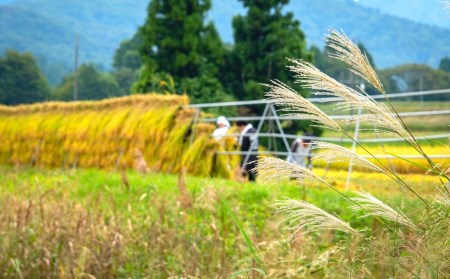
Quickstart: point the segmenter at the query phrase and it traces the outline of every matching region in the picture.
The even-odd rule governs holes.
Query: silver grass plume
[[[296,82],[301,84],[304,87],[312,90],[312,94],[317,95],[334,96],[342,99],[343,103],[349,105],[348,109],[360,107],[365,101],[366,96],[364,96],[348,87],[340,83],[336,80],[322,72],[312,64],[306,61],[297,59],[287,59],[293,64],[287,66],[289,70],[295,74]],[[324,99],[324,102],[329,100],[331,99]]]
[[[378,76],[373,68],[370,63],[366,55],[362,53],[358,46],[353,43],[343,32],[341,33],[336,30],[332,30],[330,34],[326,36],[327,44],[330,48],[334,49],[335,53],[330,53],[329,56],[336,59],[348,64],[351,68],[350,70],[357,75],[364,79],[370,83],[382,93],[386,93]]]
[[[322,72],[312,64],[302,60],[290,59],[288,60],[294,64],[287,67],[296,74],[297,82],[301,84],[304,87],[312,90],[312,94],[317,95],[338,97],[341,102],[339,108],[343,110],[349,110],[361,107],[370,112],[378,113],[381,108],[379,106],[375,101],[366,94],[362,94],[340,83],[331,77]],[[328,98],[323,100],[323,102],[330,101],[335,101],[335,99]]]
[[[278,105],[283,106],[282,111],[291,112],[286,116],[293,116],[313,121],[313,122],[322,126],[327,127],[334,130],[339,130],[340,128],[338,124],[334,121],[326,114],[310,102],[296,92],[291,88],[285,84],[277,80],[272,80],[270,84],[262,84],[270,89],[265,95],[273,102]]]
[[[341,146],[324,142],[314,141],[310,144],[312,144],[312,149],[319,149],[322,151],[313,156],[313,160],[318,159],[322,159],[328,163],[341,162],[350,162],[356,166],[359,166],[371,169],[376,171],[385,172],[374,164],[362,157],[348,149]]]
[[[354,116],[347,121],[353,123],[358,120],[362,121],[374,126],[371,130],[372,130],[376,133],[381,134],[385,133],[392,134],[396,135],[406,140],[412,144],[417,145],[415,140],[404,128],[396,118],[393,114],[388,111],[380,111],[380,114],[362,114],[358,116]],[[380,106],[385,106],[384,104],[380,104]]]
[[[294,232],[290,235],[289,240],[293,240],[301,235],[322,230],[338,230],[353,235],[358,235],[358,232],[354,229],[346,222],[339,218],[315,206],[304,201],[298,201],[287,198],[276,201],[273,206],[275,207],[277,211],[285,214],[281,222],[287,222],[288,224],[287,229],[291,230]]]
[[[341,99],[338,108],[345,111],[353,109],[362,108],[369,113],[349,118],[348,122],[354,122],[359,119],[364,120],[378,128],[373,131],[379,133],[386,132],[395,134],[412,142],[414,141],[398,120],[384,104],[377,102],[366,93],[361,93],[351,88],[340,83],[322,72],[310,63],[302,60],[288,59],[294,64],[287,67],[296,74],[297,82],[301,83],[304,87],[312,90],[312,94],[316,95],[333,96]],[[323,101],[330,101],[329,97]]]
[[[308,169],[298,165],[276,158],[269,157],[260,159],[257,163],[257,167],[252,171],[256,171],[263,180],[269,182],[274,182],[278,181],[283,178],[288,177],[294,178],[299,181],[317,181],[326,184],[326,182],[321,178]]]
[[[416,227],[412,221],[402,212],[399,210],[397,211],[392,208],[368,193],[363,191],[354,192],[356,193],[358,197],[351,198],[351,199],[362,206],[355,206],[350,207],[354,210],[364,210],[368,212],[362,217],[372,216],[371,215],[380,217],[403,225],[412,228]]]

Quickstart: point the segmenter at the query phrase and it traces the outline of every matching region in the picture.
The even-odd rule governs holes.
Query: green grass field
[[[306,186],[287,180],[275,185],[266,185],[249,183],[243,184],[226,180],[185,177],[186,193],[179,185],[177,176],[160,174],[142,175],[132,171],[121,174],[97,170],[67,170],[17,169],[3,166],[0,170],[0,233],[0,278],[28,278],[43,274],[49,277],[146,278],[164,278],[187,275],[203,278],[258,278],[260,269],[241,232],[224,205],[228,204],[258,251],[268,278],[297,278],[302,275],[306,278],[320,278],[334,274],[351,275],[337,268],[336,263],[324,256],[336,249],[349,249],[356,253],[365,253],[367,265],[376,276],[387,277],[393,270],[387,270],[387,265],[376,251],[359,251],[341,243],[347,236],[341,233],[326,232],[309,235],[294,242],[286,241],[290,233],[284,229],[284,224],[279,224],[280,217],[270,205],[276,200],[285,196],[296,199],[303,199],[320,207],[329,212],[338,214],[356,228],[370,227],[376,230],[379,224],[371,218],[357,218],[358,214],[349,209],[350,204],[330,189],[311,184]],[[354,173],[351,189],[364,189],[394,205],[415,207],[417,203],[395,188],[395,184],[378,176],[364,173]],[[437,181],[432,177],[409,174],[405,178],[423,195],[432,195]],[[325,178],[338,188],[345,187],[346,171],[328,171]],[[317,170],[320,175],[324,174],[323,170]],[[234,272],[243,272],[238,277]]]
[[[376,278],[404,277],[404,271],[394,259],[406,251],[380,221],[371,217],[361,218],[363,214],[349,208],[353,204],[331,189],[311,182],[302,184],[286,179],[272,186],[259,183],[240,183],[230,180],[201,178],[190,176],[181,179],[176,175],[150,173],[145,175],[132,171],[118,172],[90,169],[47,169],[0,166],[0,278],[37,278],[44,275],[49,278],[168,278],[232,278],[343,278],[372,276]],[[356,168],[351,177],[350,190],[346,189],[347,163],[335,163],[329,168],[319,161],[315,163],[315,173],[346,195],[354,197],[354,190],[368,191],[394,208],[405,208],[413,219],[422,220],[428,218],[424,205],[388,177]],[[387,249],[390,258],[360,242],[341,232],[326,231],[309,234],[292,242],[288,241],[290,233],[272,204],[283,197],[306,201],[342,218],[366,238],[370,237],[370,243]],[[426,160],[417,160],[414,164],[400,159],[382,160],[386,166],[394,165],[403,179],[418,195],[433,200],[441,181],[416,164],[428,166]],[[449,133],[449,116],[430,117],[409,118],[405,120],[415,135]],[[374,154],[385,155],[385,151],[397,154],[414,154],[403,143],[366,145]],[[423,103],[396,103],[400,111],[448,109],[447,103],[427,102]],[[428,154],[450,154],[448,139],[422,141],[424,151]],[[449,167],[449,159],[436,159],[436,163]],[[370,133],[361,132],[361,138],[375,137]],[[326,130],[324,137],[340,137]],[[415,234],[407,231],[405,236],[414,239]],[[446,239],[430,229],[434,234],[438,240]],[[427,256],[436,247],[426,247]],[[439,265],[442,258],[436,257]],[[350,124],[346,130],[354,129]],[[415,258],[403,257],[408,261]]]

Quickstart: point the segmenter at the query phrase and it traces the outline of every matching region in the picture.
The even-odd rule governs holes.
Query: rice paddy
[[[308,278],[320,278],[337,274],[349,275],[348,271],[341,270],[330,256],[345,236],[338,232],[325,232],[293,242],[286,240],[289,234],[278,221],[280,217],[270,205],[277,199],[286,196],[296,199],[304,199],[341,216],[357,228],[368,226],[375,227],[380,224],[370,218],[357,219],[347,203],[331,190],[311,184],[309,188],[287,181],[271,185],[249,183],[243,184],[221,179],[207,179],[187,176],[184,183],[187,190],[184,197],[192,200],[190,204],[183,204],[177,176],[152,173],[144,175],[130,170],[122,174],[105,170],[83,169],[73,170],[1,167],[0,172],[2,187],[0,198],[0,278],[29,278],[41,273],[50,278],[94,277],[99,278],[167,278],[173,276],[191,276],[201,278],[225,278],[254,266],[251,254],[241,233],[226,209],[222,199],[226,201],[250,236],[267,268],[267,277],[297,278],[301,276]],[[352,181],[352,189],[365,189],[395,205],[406,204],[414,206],[417,202],[402,196],[391,182],[370,175],[356,172]],[[370,268],[381,277],[390,274],[389,263],[384,263],[375,251],[353,251],[365,254]],[[410,175],[406,178],[416,182],[414,186],[423,194],[430,194],[434,184],[432,179],[421,179],[416,175]],[[342,172],[329,171],[326,178],[343,187]],[[241,276],[258,278],[259,272],[245,273]]]
[[[34,278],[44,274],[49,278],[261,278],[292,278],[355,277],[354,270],[380,278],[389,277],[400,269],[396,264],[386,260],[378,251],[366,249],[340,231],[317,232],[292,242],[288,240],[290,234],[280,222],[281,218],[271,205],[283,197],[307,201],[332,214],[337,214],[362,234],[371,227],[373,243],[386,243],[391,240],[379,221],[371,217],[363,218],[350,208],[351,204],[335,192],[314,182],[298,183],[288,178],[267,186],[262,179],[256,183],[240,183],[232,180],[234,171],[239,162],[239,156],[215,156],[216,151],[235,150],[237,145],[232,137],[220,142],[210,139],[214,125],[202,123],[194,124],[195,111],[186,107],[187,96],[163,96],[151,95],[138,95],[97,102],[49,103],[11,108],[0,107],[0,164],[0,278]],[[369,192],[396,208],[408,207],[409,211],[419,214],[423,208],[418,200],[390,178],[355,167],[347,186],[347,163],[327,163],[315,160],[314,172],[336,189],[352,197],[356,190]],[[420,166],[428,164],[424,159],[408,161],[396,158],[381,160],[390,167],[420,195],[432,199],[438,191],[439,179]],[[373,154],[414,154],[414,150],[402,144],[380,146],[372,144],[367,147]],[[422,147],[427,154],[450,155],[450,150],[445,140],[425,141]],[[136,150],[141,152],[150,172],[145,174],[130,170],[135,165]],[[443,167],[450,165],[450,159],[435,159]],[[359,147],[356,152],[364,154]]]

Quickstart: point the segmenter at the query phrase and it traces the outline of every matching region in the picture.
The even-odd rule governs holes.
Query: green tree
[[[139,50],[141,43],[140,37],[137,33],[133,38],[122,41],[117,50],[115,51],[113,59],[113,69],[118,70],[125,68],[134,70],[138,70],[141,66],[142,62],[140,57]]]
[[[231,86],[234,94],[239,100],[260,99],[264,98],[264,88],[259,84],[274,78],[284,81],[290,80],[291,75],[286,68],[287,61],[286,58],[296,58],[311,61],[312,56],[306,49],[305,35],[300,29],[300,25],[299,21],[295,20],[292,13],[284,13],[283,8],[288,2],[288,0],[240,0],[247,9],[247,14],[244,16],[239,15],[233,18],[233,23],[235,46],[227,60],[229,74],[225,82]]]
[[[213,97],[216,102],[226,95],[218,78],[220,66],[224,64],[224,48],[216,29],[212,23],[204,24],[206,13],[211,7],[211,0],[154,0],[149,3],[147,21],[138,31],[142,41],[140,52],[143,66],[140,70],[139,79],[133,86],[133,90],[140,92],[146,92],[153,91],[160,81],[165,81],[159,78],[169,75],[177,82],[177,93],[187,92],[193,102],[199,102],[211,97],[203,96],[197,89],[214,84],[216,92]]]
[[[211,7],[211,0],[154,0],[149,4],[148,11],[148,16],[146,21],[139,31],[142,38],[141,57],[147,69],[170,74],[177,80],[188,77],[199,77],[206,64],[211,67],[216,61],[211,58],[220,59],[220,49],[223,48],[213,24],[204,25],[206,13]],[[209,53],[212,50],[214,54]]]
[[[183,87],[185,91],[189,93],[190,98],[196,102],[194,103],[207,103],[219,101],[232,101],[232,97],[226,93],[223,89],[222,85],[218,79],[204,75],[199,77],[193,78],[187,78],[183,80]],[[230,108],[226,108],[218,111],[223,112],[230,112]]]
[[[114,78],[110,75],[100,73],[93,64],[82,64],[78,70],[78,100],[98,100],[121,95],[119,86]],[[74,75],[72,74],[66,77],[61,85],[55,90],[55,99],[67,101],[73,100],[74,82]]]
[[[142,65],[139,49],[142,41],[138,32],[130,39],[124,40],[119,46],[115,52],[113,59],[113,70],[112,74],[120,88],[121,95],[126,95],[131,92],[131,88],[133,84],[137,80],[140,69]]]
[[[132,91],[132,87],[133,83],[137,80],[138,75],[138,71],[128,68],[121,68],[118,70],[116,70],[111,73],[120,89],[120,95],[129,95]]]
[[[315,46],[311,46],[310,50],[314,57],[314,65],[323,72],[333,78],[343,83],[348,78],[349,72],[346,64],[338,60],[330,58],[328,55],[328,49],[321,50]]]
[[[447,72],[450,72],[450,57],[445,57],[443,58],[442,58],[439,65],[439,69]]]
[[[35,59],[31,53],[19,53],[13,50],[7,50],[4,58],[0,58],[0,103],[8,105],[24,104],[43,101],[49,98],[50,92],[50,88],[47,81],[38,67]]]

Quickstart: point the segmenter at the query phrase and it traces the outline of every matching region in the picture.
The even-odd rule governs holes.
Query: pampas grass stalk
[[[353,42],[344,34],[333,30],[327,37],[328,46],[335,51],[330,56],[346,63],[350,66],[350,70],[373,85],[385,97],[395,114],[385,105],[377,102],[364,91],[360,92],[342,84],[323,73],[310,63],[300,60],[289,60],[294,64],[288,67],[294,73],[298,83],[312,90],[312,94],[336,97],[337,99],[328,98],[323,101],[338,101],[337,109],[346,111],[357,108],[363,108],[366,113],[355,117],[349,121],[362,121],[374,125],[374,133],[393,133],[402,138],[428,160],[433,172],[444,178],[449,179],[431,159],[424,152],[397,112],[388,98],[379,78],[367,58]],[[354,204],[353,209],[365,211],[362,217],[373,216],[394,236],[403,240],[410,252],[420,258],[425,265],[444,277],[442,270],[429,260],[430,254],[425,254],[419,249],[426,244],[414,244],[414,239],[408,238],[381,219],[391,221],[417,233],[417,238],[426,242],[428,232],[423,230],[421,224],[416,224],[404,212],[394,209],[370,194],[365,192],[356,192],[357,197],[351,198],[306,168],[274,158],[264,158],[258,161],[257,170],[266,181],[273,182],[284,176],[294,178],[300,181],[317,181],[329,187]],[[386,175],[409,190],[426,205],[426,210],[431,218],[443,219],[448,218],[448,214],[435,207],[422,197],[395,172],[388,168],[367,149],[345,131],[323,112],[299,95],[293,89],[278,81],[273,81],[268,85],[264,85],[269,88],[266,96],[276,104],[282,106],[282,110],[296,116],[311,120],[317,125],[342,132],[360,146],[375,160],[381,164],[381,168],[349,150],[329,143],[313,142],[313,149],[319,149],[323,152],[317,154],[313,159],[322,159],[329,163],[346,161]],[[305,232],[314,232],[324,229],[340,230],[355,235],[360,235],[340,219],[335,217],[308,203],[285,199],[274,204],[284,215],[282,221],[288,221],[288,229],[295,230],[290,239],[301,235],[301,229]],[[365,239],[370,245],[393,259],[416,278],[423,272],[419,270],[419,274],[415,273],[416,267],[409,264],[385,252],[383,248],[377,246],[369,239]],[[448,189],[441,180],[442,184],[448,196]],[[436,200],[446,205],[446,201]],[[421,222],[430,222],[426,219]]]
[[[287,67],[296,74],[297,82],[303,86],[312,90],[312,94],[320,96],[332,96],[339,99],[325,99],[322,101],[334,101],[338,100],[338,109],[345,111],[360,108],[364,109],[369,114],[364,114],[358,117],[356,116],[348,121],[353,122],[361,118],[378,127],[374,131],[378,133],[391,133],[407,139],[413,141],[408,133],[397,119],[394,117],[386,106],[377,102],[364,92],[362,93],[340,83],[334,79],[323,73],[312,64],[301,60],[290,59],[293,65]],[[285,97],[284,102],[289,101]],[[280,102],[278,103],[284,105],[284,103]]]
[[[282,111],[291,112],[285,116],[299,117],[306,120],[310,120],[317,125],[317,126],[339,131],[341,130],[340,126],[325,113],[315,106],[309,101],[295,91],[287,85],[277,80],[273,80],[270,84],[262,84],[270,89],[266,94],[266,95],[272,102],[283,107]]]
[[[267,157],[259,160],[257,166],[253,171],[257,171],[260,175],[260,179],[268,183],[278,181],[285,177],[291,177],[301,182],[310,181],[320,182],[335,191],[346,199],[354,204],[352,207],[355,210],[362,210],[366,212],[364,216],[372,216],[385,226],[388,230],[406,243],[408,247],[439,272],[437,268],[433,266],[431,262],[406,239],[395,231],[392,227],[385,223],[381,218],[400,223],[411,228],[416,228],[415,224],[403,213],[394,210],[371,195],[361,192],[359,197],[351,198],[318,176],[308,169],[298,165],[290,163],[280,159]],[[280,212],[285,214],[281,222],[288,221],[288,229],[295,231],[289,238],[290,241],[301,235],[300,231],[305,228],[305,233],[316,231],[323,229],[340,230],[355,235],[356,231],[352,231],[342,223],[338,222],[335,216],[330,215],[316,207],[303,201],[297,201],[289,199],[278,201],[273,205]],[[390,257],[383,249],[375,245],[360,235],[357,235],[378,250]],[[414,275],[412,271],[401,263],[399,264]]]
[[[359,191],[354,193],[358,196],[351,199],[362,205],[366,211],[370,212],[370,214],[366,214],[361,217],[366,217],[372,215],[378,216],[387,220],[401,224],[412,229],[417,229],[416,225],[400,210],[395,210],[370,194],[363,191]],[[352,210],[361,210],[361,207],[357,206],[352,206]]]
[[[365,121],[378,127],[374,132],[388,132],[396,134],[403,138],[427,160],[432,170],[437,172],[440,176],[445,178],[450,182],[450,178],[440,170],[439,166],[433,162],[429,156],[424,152],[416,138],[415,138],[402,119],[386,94],[382,85],[375,71],[369,62],[366,55],[362,53],[360,49],[342,32],[332,30],[330,34],[326,36],[328,46],[336,52],[328,54],[330,57],[341,61],[350,66],[350,70],[373,85],[383,95],[390,107],[395,112],[396,118],[392,115],[385,105],[376,102],[366,94],[368,100],[364,101],[365,105],[361,105],[362,108],[366,109],[371,113],[368,115],[361,115],[359,119]],[[368,109],[370,107],[378,107],[379,109],[372,110]],[[442,183],[445,190],[450,194],[444,183]],[[351,93],[358,95],[357,90]],[[350,105],[344,105],[344,108],[348,108]],[[374,106],[367,104],[379,104]]]
[[[378,172],[385,173],[382,169],[355,153],[348,149],[338,145],[334,144],[316,141],[313,140],[311,150],[320,149],[321,152],[313,156],[313,160],[321,159],[325,161],[329,164],[336,162],[349,162],[356,166],[364,167]]]
[[[273,206],[275,207],[277,211],[285,215],[279,223],[288,222],[287,229],[294,232],[287,238],[291,241],[305,234],[326,230],[341,231],[350,235],[361,239],[380,252],[390,258],[394,257],[388,253],[383,249],[364,237],[356,230],[338,216],[334,216],[323,210],[311,204],[304,201],[298,201],[287,198],[276,201]],[[400,262],[399,263],[402,267],[410,273],[418,278],[420,277],[411,269]]]
[[[324,184],[328,183],[310,170],[302,166],[292,163],[276,158],[268,157],[258,160],[257,167],[251,171],[258,173],[258,174],[264,182],[269,183],[278,181],[282,178],[286,177],[290,177],[295,179],[300,182],[309,181],[316,181]]]
[[[332,230],[341,231],[355,236],[359,234],[356,230],[352,228],[349,224],[338,217],[334,216],[315,206],[304,201],[298,201],[287,198],[283,198],[285,199],[276,201],[273,206],[280,212],[284,214],[284,216],[281,222],[288,222],[288,229],[293,231],[288,240],[292,240],[304,234],[324,230]]]
[[[381,93],[385,94],[384,88],[378,76],[375,71],[372,67],[366,55],[361,52],[358,46],[353,43],[343,32],[339,32],[333,29],[330,34],[326,36],[327,45],[336,52],[331,54],[329,56],[350,65],[352,72],[364,79],[374,86]]]
[[[409,131],[403,125],[400,118],[394,117],[389,109],[383,104],[377,102],[364,92],[361,93],[338,82],[334,79],[323,73],[312,64],[301,60],[297,60],[289,59],[294,64],[287,67],[296,74],[297,82],[312,90],[312,94],[338,97],[340,101],[338,107],[340,109],[347,110],[355,108],[363,108],[367,113],[353,118],[349,121],[361,120],[372,124],[376,133],[393,133],[404,139],[417,150],[420,149],[415,139]],[[276,99],[272,88],[266,95],[273,100],[278,104],[290,110],[295,109],[293,96],[295,92],[290,89],[288,93],[284,87],[277,87]],[[385,165],[362,145],[340,127],[332,127],[325,125],[330,128],[337,129],[363,148],[366,152],[389,172],[391,178],[397,181],[428,205],[427,201],[416,193],[408,184],[404,182],[400,176]],[[332,35],[335,40],[333,40],[335,48],[340,43],[344,44],[340,48],[353,51],[353,56],[345,52],[341,53],[343,61],[347,61],[352,57],[362,57],[363,55],[357,46],[352,44],[345,35],[335,32]],[[375,77],[376,73],[367,62],[359,67],[361,75],[366,74],[371,74],[366,78],[371,80],[375,83]],[[314,111],[312,103],[309,110],[302,109],[297,111],[300,114],[309,114],[310,111]],[[354,64],[362,62],[355,58]],[[343,38],[337,39],[340,35]],[[322,120],[322,124],[327,123]],[[325,119],[324,116],[319,119]]]

